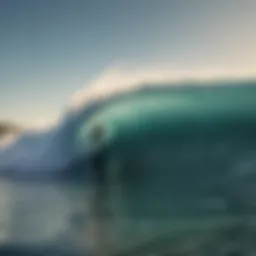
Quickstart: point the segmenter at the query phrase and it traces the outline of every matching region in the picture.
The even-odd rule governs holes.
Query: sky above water
[[[0,120],[9,120],[22,125],[27,126],[40,122],[50,122],[63,112],[72,94],[88,81],[96,77],[106,69],[119,63],[128,63],[133,66],[139,66],[161,64],[174,66],[181,69],[198,68],[218,68],[251,69],[256,68],[256,0],[89,0],[0,0]]]

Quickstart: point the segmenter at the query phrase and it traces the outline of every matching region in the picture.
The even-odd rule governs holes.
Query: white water
[[[0,245],[9,244],[19,246],[54,246],[57,248],[82,248],[85,239],[83,235],[85,226],[83,222],[86,218],[86,208],[85,193],[84,189],[78,186],[52,183],[52,184],[15,183],[5,180],[0,180]]]

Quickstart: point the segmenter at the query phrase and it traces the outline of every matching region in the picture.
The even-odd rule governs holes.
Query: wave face
[[[22,133],[12,144],[5,148],[1,148],[0,153],[0,174],[22,179],[32,179],[55,178],[72,171],[74,163],[78,170],[80,159],[77,159],[74,142],[76,133],[80,126],[85,124],[87,119],[100,109],[114,100],[125,95],[142,91],[168,89],[175,87],[190,86],[225,86],[244,85],[253,83],[255,82],[244,80],[224,80],[221,82],[217,79],[215,81],[206,77],[189,81],[176,78],[169,83],[170,79],[165,81],[161,76],[155,78],[148,81],[144,79],[116,79],[121,82],[118,84],[109,79],[99,79],[99,81],[88,87],[82,92],[80,92],[79,101],[74,97],[73,102],[64,116],[57,125],[46,130],[27,131]],[[111,81],[113,82],[113,86],[105,84]],[[157,84],[157,79],[161,81]],[[86,160],[86,151],[84,157]],[[73,176],[71,173],[68,177]]]

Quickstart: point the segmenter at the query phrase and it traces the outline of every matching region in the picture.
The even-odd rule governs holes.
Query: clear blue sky
[[[250,0],[81,0],[0,0],[0,120],[12,120],[23,125],[33,124],[40,116],[50,120],[61,112],[71,96],[84,82],[100,73],[115,61],[128,61],[136,65],[142,65],[148,62],[160,61],[174,63],[180,66],[228,66],[232,65],[251,66],[256,63],[256,0]]]

